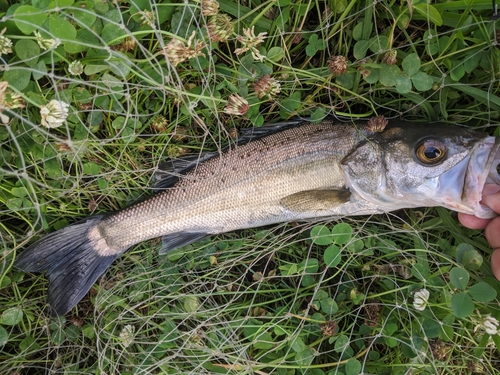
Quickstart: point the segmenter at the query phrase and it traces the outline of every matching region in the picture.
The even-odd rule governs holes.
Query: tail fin
[[[85,295],[99,277],[121,253],[105,255],[100,254],[96,247],[96,238],[89,237],[89,231],[101,221],[103,214],[89,218],[47,235],[33,244],[20,254],[15,261],[15,267],[25,271],[36,272],[46,272],[49,282],[48,301],[57,315],[63,315],[72,309]]]

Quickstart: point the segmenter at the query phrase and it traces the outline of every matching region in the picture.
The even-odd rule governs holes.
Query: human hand
[[[475,216],[461,213],[457,215],[459,220],[465,227],[472,229],[484,229],[486,239],[494,251],[491,257],[491,264],[493,273],[500,282],[500,216],[492,219],[480,219]],[[485,185],[483,192],[483,197],[481,203],[489,207],[494,211],[500,214],[500,186],[496,185]]]

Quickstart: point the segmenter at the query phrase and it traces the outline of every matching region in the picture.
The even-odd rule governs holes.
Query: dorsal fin
[[[163,163],[159,164],[154,176],[153,191],[159,191],[171,187],[178,181],[180,177],[184,175],[195,167],[200,163],[204,162],[216,156],[220,155],[220,151],[210,151],[208,152],[186,155],[176,159],[170,159]],[[237,145],[242,145],[250,142],[292,127],[298,126],[307,121],[303,119],[294,119],[273,124],[267,124],[260,127],[253,127],[240,129],[240,134],[236,142]],[[223,153],[227,147],[222,150]]]
[[[217,151],[213,151],[211,152],[206,152],[198,154],[191,154],[175,159],[170,159],[165,162],[159,164],[154,176],[153,190],[160,190],[168,188],[174,185],[178,181],[180,177],[184,175],[195,167],[200,163],[201,163],[221,154]]]
[[[286,121],[276,123],[272,124],[266,124],[260,127],[256,127],[244,128],[240,129],[240,134],[238,138],[237,144],[240,145],[250,142],[278,132],[290,128],[298,126],[309,120],[297,118]]]

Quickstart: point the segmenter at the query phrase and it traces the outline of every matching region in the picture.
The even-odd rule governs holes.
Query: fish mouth
[[[492,137],[486,137],[475,145],[468,160],[468,164],[464,180],[461,203],[456,208],[457,211],[473,215],[480,218],[488,219],[499,215],[481,202],[485,186],[492,184],[496,185],[500,185],[500,138]]]

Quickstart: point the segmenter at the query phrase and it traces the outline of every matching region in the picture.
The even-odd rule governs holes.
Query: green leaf
[[[469,282],[469,273],[465,270],[462,268],[455,267],[451,269],[450,274],[450,281],[454,287],[463,290],[466,288]]]
[[[94,23],[97,17],[95,13],[88,10],[93,8],[93,1],[83,1],[75,4],[76,8],[73,8],[71,11],[76,24],[77,24],[81,27],[85,27],[90,28]],[[85,9],[81,9],[77,6],[80,6]]]
[[[320,245],[328,245],[332,243],[332,236],[331,232],[326,226],[322,225],[318,225],[314,227],[313,227],[311,231],[311,236],[313,243]]]
[[[53,38],[58,38],[63,41],[68,41],[75,40],[77,32],[74,26],[68,21],[54,14],[49,17],[49,31],[53,34]]]
[[[318,108],[314,110],[310,117],[310,121],[314,123],[318,123],[326,117],[326,111],[324,107],[318,107]]]
[[[274,62],[278,62],[282,60],[284,56],[284,52],[282,48],[278,46],[277,46],[270,48],[266,55],[266,57],[270,60]]]
[[[412,81],[414,86],[417,91],[427,91],[431,89],[434,83],[433,79],[430,76],[423,72],[419,71],[414,75],[411,78]]]
[[[352,239],[353,231],[352,227],[349,224],[345,223],[338,223],[332,228],[331,232],[333,236],[333,239],[334,243],[341,245],[346,244]]]
[[[0,317],[0,324],[12,326],[17,324],[21,321],[23,317],[23,313],[21,309],[17,307],[12,307],[14,308],[9,308],[2,313]]]
[[[9,335],[7,331],[1,326],[0,327],[0,347],[2,347],[7,343]]]
[[[14,47],[16,54],[24,63],[30,67],[34,67],[37,63],[40,52],[40,48],[38,44],[32,40],[28,39],[22,39],[17,41]]]
[[[361,366],[362,368],[360,361],[354,358],[352,358],[348,360],[345,366],[346,375],[359,375],[361,372]]]
[[[405,94],[410,92],[412,88],[412,84],[411,80],[408,76],[404,75],[399,75],[401,76],[396,77],[396,89],[398,93]]]
[[[296,363],[300,366],[302,367],[306,367],[310,366],[311,363],[315,357],[315,353],[314,352],[311,348],[307,347],[305,350],[300,352],[296,354],[295,359]]]
[[[451,305],[454,315],[459,318],[464,318],[470,315],[474,310],[474,304],[471,298],[468,294],[464,292],[460,292],[460,293],[453,295],[451,299]]]
[[[348,251],[356,253],[360,252],[365,248],[365,244],[363,240],[360,239],[356,239],[348,243],[346,247]]]
[[[102,31],[101,36],[104,41],[110,45],[114,45],[118,44],[122,41],[123,37],[127,35],[127,30],[122,28],[118,25],[110,22],[105,24]]]
[[[421,66],[421,63],[420,59],[416,53],[412,53],[407,56],[406,56],[402,62],[402,66],[404,71],[408,76],[412,76],[413,75],[419,71]]]
[[[430,276],[430,272],[429,268],[427,264],[423,264],[417,263],[412,266],[411,270],[411,274],[418,279],[422,281],[424,281]]]
[[[46,75],[47,71],[47,69],[44,61],[41,60],[33,67],[32,72],[32,76],[34,80],[38,80]]]
[[[286,334],[287,332],[286,330],[282,328],[278,325],[275,325],[273,331],[274,329],[274,334],[277,336],[281,336]]]
[[[426,3],[421,3],[413,5],[413,9],[422,16],[433,23],[438,26],[441,26],[443,23],[443,21],[439,11],[433,6],[424,2]]]
[[[23,91],[29,84],[31,75],[29,69],[16,68],[12,67],[5,71],[3,76],[3,80],[8,82],[10,86],[15,88],[20,91]]]
[[[19,348],[23,351],[29,348],[33,352],[40,348],[40,347],[36,342],[34,337],[30,335],[27,335],[19,344]]]
[[[425,335],[429,339],[438,337],[440,335],[441,331],[441,326],[437,320],[425,318],[422,324],[422,325]]]
[[[308,258],[300,263],[299,262],[298,268],[298,272],[312,273],[313,274],[318,272],[319,267],[319,263],[318,259],[314,258]]]
[[[327,266],[332,268],[337,266],[340,262],[342,258],[340,249],[338,246],[334,245],[330,245],[325,249],[324,256],[324,261]]]
[[[483,54],[476,52],[472,54],[467,56],[465,61],[463,61],[464,68],[467,73],[471,73],[472,72],[476,69],[480,62]]]
[[[17,197],[21,198],[25,197],[28,193],[27,194],[27,189],[24,187],[15,187],[10,190],[11,194]]]
[[[359,40],[354,46],[353,53],[354,57],[359,60],[364,58],[368,49],[370,46],[370,41],[364,40]]]
[[[477,301],[482,302],[488,302],[492,301],[496,298],[497,294],[496,290],[492,286],[485,282],[480,282],[470,287],[468,292],[471,297]]]
[[[348,74],[344,74],[337,76],[335,80],[337,84],[349,90],[353,88],[355,81],[356,77],[356,73],[346,73]]]
[[[374,53],[381,53],[389,48],[389,38],[383,35],[378,36],[374,37],[369,41],[369,49]]]
[[[269,333],[265,332],[262,333],[257,335],[257,336],[253,345],[255,348],[260,349],[270,349],[274,347],[274,341],[272,337]]]
[[[288,118],[290,114],[294,112],[301,107],[301,98],[300,93],[299,91],[295,91],[294,93],[289,96],[289,97],[284,99],[282,102],[282,107],[280,110],[280,116],[283,118]]]
[[[372,84],[378,83],[380,74],[379,73],[380,69],[379,68],[369,67],[371,68],[366,68],[366,70],[368,73],[366,76],[364,73],[364,79],[367,83]]]
[[[452,62],[452,66],[450,70],[450,77],[453,81],[458,82],[465,74],[465,69],[464,65],[461,61],[453,60]]]
[[[443,340],[447,342],[449,342],[453,340],[454,335],[454,331],[453,324],[455,321],[455,317],[453,314],[449,314],[443,318],[442,321],[440,336],[439,337]]]
[[[63,343],[66,338],[66,334],[62,327],[57,327],[53,332],[51,336],[52,342],[56,345],[60,345]]]
[[[84,73],[89,76],[100,72],[109,69],[109,66],[107,65],[100,65],[88,64],[90,65],[85,65],[84,69]]]
[[[88,162],[83,164],[83,168],[85,176],[86,175],[98,175],[100,172],[100,165],[94,162]]]
[[[200,302],[197,296],[193,295],[186,295],[183,300],[183,302],[184,310],[191,313],[196,312],[200,306]]]
[[[31,34],[36,30],[46,21],[47,15],[44,11],[30,5],[22,5],[16,9],[13,16],[15,24],[23,34],[27,35]]]
[[[336,0],[328,3],[330,4],[328,5],[333,6],[332,11],[333,9],[334,13],[338,14],[343,13],[347,6],[347,0]]]
[[[344,351],[349,344],[349,338],[345,335],[340,335],[335,342],[334,348],[335,352],[340,353]]]
[[[128,57],[124,54],[120,52],[115,52],[115,56],[112,57],[114,58],[107,61],[110,67],[110,71],[119,77],[125,78],[129,74],[132,63]],[[197,59],[191,59],[197,62],[204,58],[200,57]]]
[[[474,250],[474,248],[472,245],[465,243],[461,243],[457,246],[456,253],[456,259],[459,263],[463,264],[462,260],[465,253],[470,250]]]
[[[305,350],[307,347],[303,341],[300,337],[296,337],[294,341],[291,344],[291,348],[297,353]]]
[[[288,265],[283,265],[278,267],[284,276],[288,276],[292,275],[297,274],[298,268],[297,264],[290,264]]]
[[[326,314],[332,315],[336,313],[338,310],[338,305],[334,299],[330,297],[323,299],[320,302],[321,306],[321,310]]]
[[[482,256],[477,250],[473,249],[467,251],[462,255],[460,264],[461,263],[464,267],[465,268],[471,270],[479,270],[482,265],[483,261],[483,257]]]
[[[59,7],[59,8],[72,6],[74,4],[74,0],[52,0],[48,6],[48,9],[54,9]]]
[[[395,65],[385,65],[387,66],[383,66],[379,73],[380,75],[379,80],[382,85],[391,87],[396,85],[397,81],[397,77],[401,76],[401,72],[399,68]]]
[[[317,49],[315,45],[309,44],[306,47],[306,55],[311,57],[315,55],[317,51]]]

